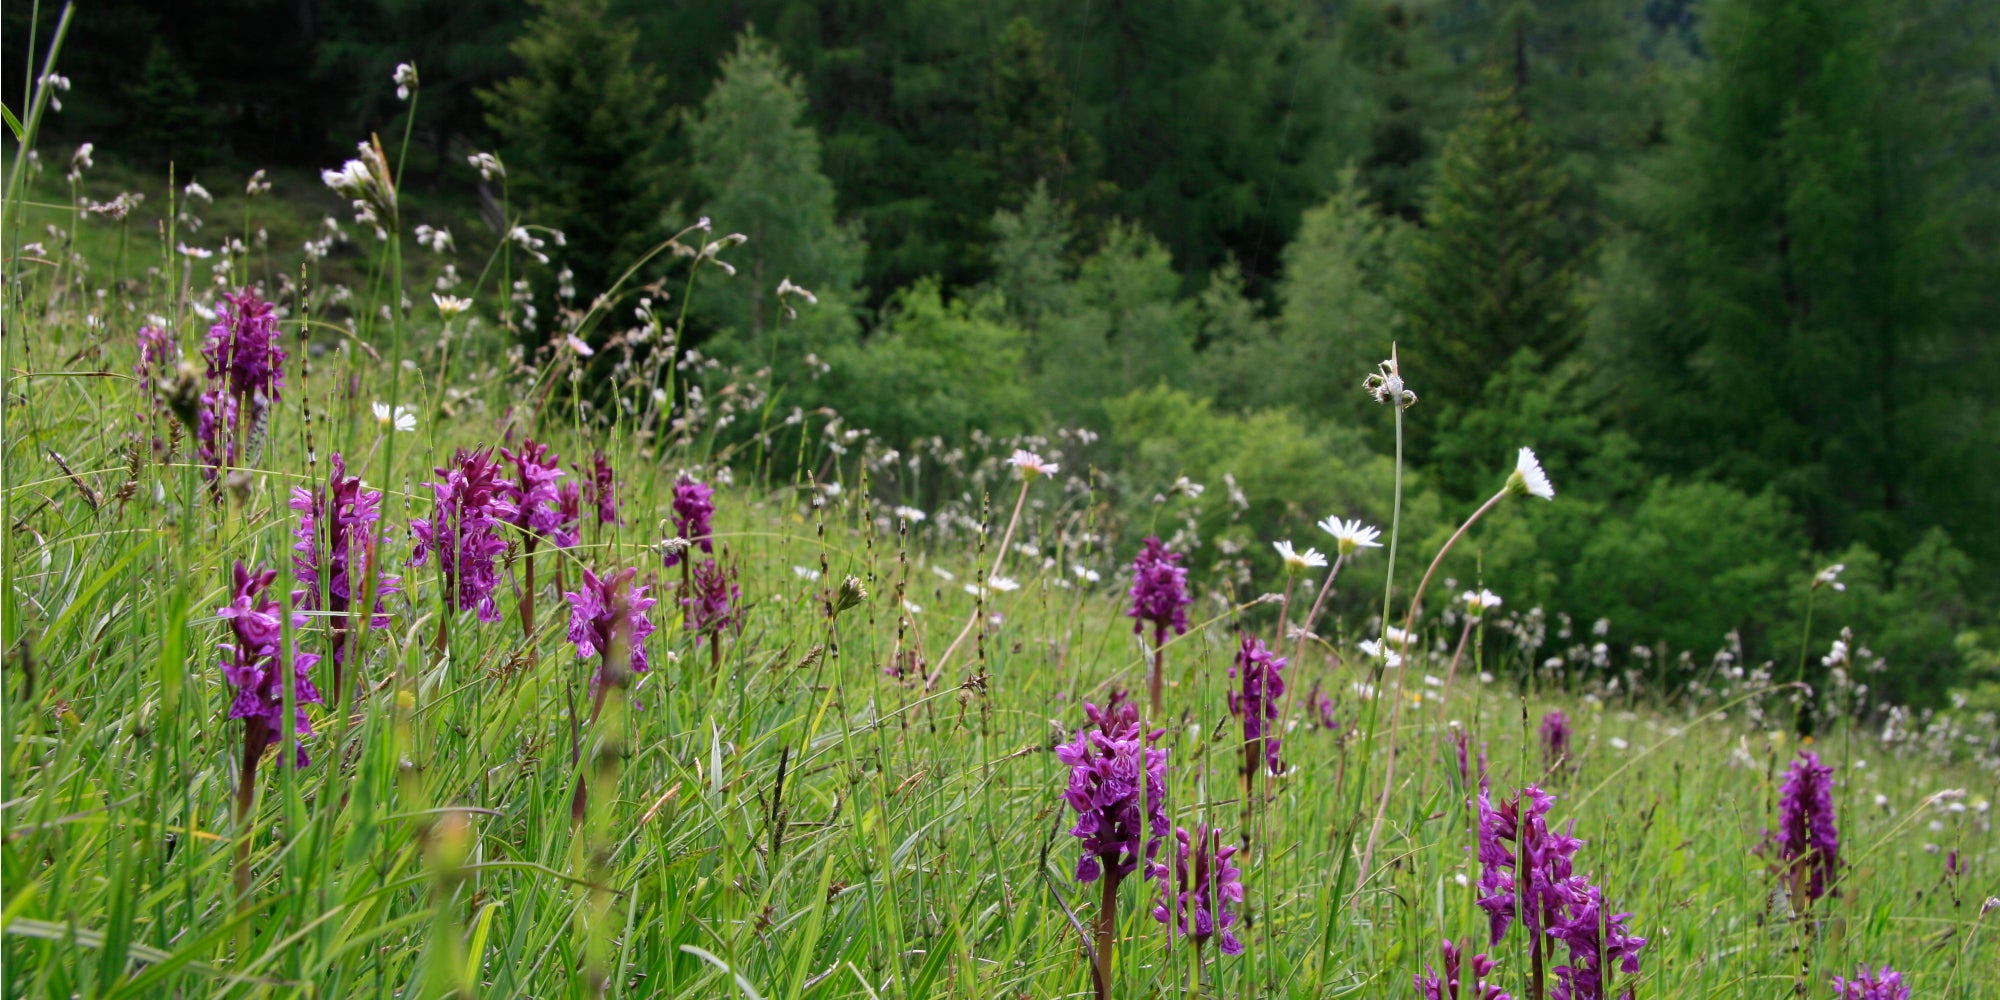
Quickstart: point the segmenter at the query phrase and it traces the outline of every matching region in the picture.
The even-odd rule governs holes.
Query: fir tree
[[[1407,377],[1423,387],[1422,398],[1445,418],[1481,407],[1488,378],[1522,351],[1532,352],[1539,365],[1558,365],[1575,347],[1581,325],[1576,295],[1577,263],[1567,252],[1557,205],[1566,181],[1520,104],[1513,86],[1494,73],[1467,121],[1449,137],[1441,155],[1422,230],[1414,238],[1401,289],[1409,332],[1401,357]],[[1423,430],[1437,421],[1416,423],[1419,445],[1429,442]]]
[[[1616,311],[1635,426],[1657,464],[1712,475],[1751,490],[1774,483],[1799,510],[1815,546],[1824,550],[1856,539],[1889,554],[1908,549],[1924,525],[1939,523],[1992,553],[1990,506],[1996,482],[1990,448],[1972,442],[1993,432],[1993,411],[1977,379],[1993,355],[1982,346],[1991,319],[1952,311],[1991,297],[1978,275],[1992,266],[1956,239],[1980,190],[1955,151],[1976,140],[1979,119],[1955,100],[1967,79],[1940,71],[1952,47],[1926,43],[1918,60],[1903,48],[1911,23],[1866,0],[1730,0],[1713,6],[1704,39],[1713,63],[1694,86],[1692,102],[1634,200],[1639,258],[1656,292]],[[1961,12],[1936,11],[1947,38],[1968,27]]]
[[[649,249],[666,237],[665,165],[660,139],[668,124],[658,76],[635,61],[636,31],[606,16],[606,0],[537,0],[541,13],[512,47],[526,71],[479,95],[488,108],[487,121],[501,136],[510,187],[529,221],[563,231],[568,241],[561,260],[573,270],[584,303],[605,290]]]
[[[702,214],[712,218],[719,233],[740,232],[748,237],[747,244],[728,254],[740,271],[734,280],[703,292],[707,314],[749,340],[758,356],[768,353],[760,343],[777,312],[773,291],[783,278],[810,289],[821,298],[821,306],[801,318],[806,323],[821,322],[845,303],[860,272],[861,246],[857,233],[836,221],[835,189],[821,169],[820,138],[803,119],[806,108],[798,83],[769,44],[748,33],[722,62],[720,79],[687,124],[695,178],[707,195]]]

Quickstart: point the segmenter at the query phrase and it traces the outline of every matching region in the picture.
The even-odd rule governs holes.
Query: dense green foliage
[[[542,317],[531,347],[580,314],[644,251],[703,217],[749,239],[734,278],[680,315],[663,254],[590,322],[611,331],[643,294],[677,339],[728,369],[691,380],[714,391],[764,371],[771,410],[730,430],[744,450],[794,407],[832,411],[894,448],[931,438],[1071,425],[1107,435],[1093,455],[1137,503],[1165,487],[1163,468],[1125,464],[1181,445],[1155,421],[1119,421],[1142,401],[1170,398],[1296,441],[1333,467],[1397,447],[1357,383],[1396,343],[1421,402],[1406,426],[1409,464],[1441,523],[1484,496],[1519,444],[1538,448],[1566,501],[1528,527],[1503,517],[1476,532],[1455,571],[1585,620],[1608,616],[1632,639],[1711,648],[1735,629],[1754,658],[1778,658],[1803,609],[1766,588],[1674,599],[1679,579],[1769,580],[1866,552],[1880,568],[1868,585],[1915,608],[1941,565],[1964,582],[1964,601],[1897,647],[1923,677],[1950,678],[1988,659],[1999,579],[2000,386],[2000,7],[1943,0],[1594,0],[1010,2],[643,4],[621,0],[300,5],[252,0],[165,16],[119,1],[79,17],[65,105],[44,134],[97,142],[99,156],[157,170],[173,146],[206,177],[263,166],[325,167],[370,131],[394,137],[412,114],[404,195],[476,246],[493,241],[470,230],[526,221],[566,233],[549,269],[526,268]],[[1658,580],[1576,581],[1571,570],[1646,551]],[[1312,521],[1256,511],[1241,526],[1262,547]],[[510,167],[505,187],[478,184],[463,155],[496,147]],[[419,101],[396,102],[386,76],[403,59],[423,70]],[[782,278],[820,297],[791,323],[774,291]],[[1251,447],[1203,473],[1250,478]],[[519,252],[501,258],[488,287],[524,273]],[[6,24],[23,45],[31,10],[11,5]],[[1686,514],[1683,501],[1741,521],[1717,525]],[[1911,682],[1912,697],[1937,702],[1944,687]],[[1754,523],[1754,545],[1723,542]]]

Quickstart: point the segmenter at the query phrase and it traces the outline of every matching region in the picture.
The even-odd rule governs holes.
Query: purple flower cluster
[[[178,361],[179,347],[174,337],[161,327],[147,325],[141,327],[137,336],[139,354],[133,370],[139,380],[141,392],[149,389],[156,374],[168,370]]]
[[[1832,984],[1839,1000],[1908,1000],[1911,994],[1910,988],[1904,984],[1902,974],[1885,965],[1873,972],[1863,963],[1854,979],[1837,976],[1832,977]]]
[[[1239,680],[1239,689],[1229,693],[1227,698],[1229,711],[1240,719],[1246,744],[1260,740],[1269,774],[1281,774],[1283,763],[1280,755],[1281,737],[1267,731],[1266,722],[1278,718],[1279,711],[1276,701],[1286,691],[1281,673],[1288,663],[1285,658],[1276,656],[1257,638],[1245,635],[1234,663],[1229,669],[1230,676]]]
[[[375,598],[367,627],[380,629],[389,623],[382,611],[382,599],[399,591],[399,577],[380,573],[377,553],[380,539],[373,530],[380,518],[381,491],[367,489],[358,477],[347,476],[343,455],[334,452],[327,487],[295,487],[289,506],[300,515],[294,548],[295,580],[303,588],[293,592],[294,605],[305,610],[323,610],[345,617],[362,596],[358,582],[370,568],[376,570]],[[343,619],[334,619],[332,653],[335,664],[344,663]],[[327,602],[321,608],[322,588]]]
[[[1471,955],[1468,967],[1463,950],[1446,938],[1441,945],[1443,971],[1442,976],[1432,972],[1427,965],[1425,974],[1413,976],[1415,987],[1423,1000],[1511,1000],[1511,996],[1498,986],[1484,981],[1497,964],[1485,954]],[[1469,983],[1464,976],[1468,971],[1470,975]]]
[[[1469,746],[1469,733],[1461,727],[1454,725],[1447,734],[1455,757],[1460,790],[1469,790],[1473,781],[1472,761]],[[1488,756],[1483,743],[1477,757],[1477,775],[1478,787],[1482,793],[1489,789]]]
[[[1540,736],[1546,760],[1551,764],[1562,761],[1568,754],[1572,738],[1572,729],[1567,715],[1558,709],[1547,713],[1540,724]]]
[[[658,601],[646,596],[647,586],[635,584],[637,569],[629,568],[599,577],[586,568],[582,572],[582,584],[578,591],[564,594],[572,607],[568,638],[575,646],[579,660],[601,655],[603,661],[592,686],[603,683],[620,665],[610,662],[618,643],[622,640],[629,651],[629,667],[632,672],[645,672],[649,667],[644,640],[654,632],[654,626],[647,613]]]
[[[715,510],[712,488],[682,472],[675,483],[672,510],[677,534],[692,545],[698,545],[705,554],[713,554],[712,519]],[[668,551],[663,565],[670,567],[677,565],[686,557],[684,551]]]
[[[555,481],[564,475],[557,457],[547,445],[528,439],[518,453],[502,448],[501,455],[514,466],[515,479],[503,483],[502,494],[513,510],[507,520],[524,533],[524,548],[531,551],[538,541],[545,538],[564,548],[573,546],[577,540],[574,517],[565,520],[564,501]],[[574,484],[566,484],[573,490],[568,502],[571,515],[576,511]]]
[[[1177,847],[1169,861],[1170,870],[1161,872],[1161,900],[1152,911],[1155,920],[1177,926],[1182,934],[1200,944],[1219,934],[1222,954],[1241,954],[1244,946],[1229,929],[1237,919],[1233,907],[1245,899],[1240,870],[1232,861],[1237,845],[1221,846],[1221,831],[1199,824],[1192,835],[1186,828],[1176,828]]]
[[[476,608],[480,622],[492,622],[500,617],[492,596],[498,584],[496,559],[507,547],[498,533],[498,524],[514,520],[515,510],[505,497],[513,485],[502,476],[488,449],[469,451],[458,448],[449,467],[434,470],[441,479],[430,484],[435,500],[433,517],[412,519],[411,530],[418,540],[411,564],[421,565],[433,549],[438,553],[446,584],[449,606],[457,612]]]
[[[1603,1000],[1603,962],[1613,958],[1628,975],[1639,972],[1638,954],[1648,943],[1625,927],[1632,914],[1622,912],[1605,917],[1601,891],[1573,870],[1573,857],[1585,844],[1570,831],[1552,832],[1545,821],[1555,798],[1531,784],[1513,798],[1494,807],[1489,791],[1481,790],[1477,800],[1480,818],[1478,859],[1482,865],[1479,906],[1487,911],[1495,945],[1501,941],[1514,918],[1521,919],[1536,949],[1545,935],[1569,946],[1571,964],[1554,969],[1559,982],[1550,995],[1556,1000]]]
[[[742,593],[729,572],[713,559],[707,559],[694,568],[691,579],[691,592],[679,598],[685,613],[687,629],[695,634],[695,643],[698,647],[703,635],[719,636],[722,630],[741,627],[739,605]]]
[[[584,481],[584,498],[594,507],[599,525],[611,525],[624,524],[618,507],[616,478],[608,456],[601,450],[593,451],[590,475]]]
[[[1177,634],[1184,634],[1188,628],[1186,609],[1191,603],[1186,584],[1187,569],[1177,564],[1184,558],[1182,554],[1172,552],[1156,537],[1147,537],[1133,563],[1134,580],[1130,593],[1132,604],[1126,615],[1135,619],[1134,632],[1141,635],[1147,622],[1154,626],[1154,646],[1163,642],[1169,627]]]
[[[1603,962],[1615,960],[1626,975],[1636,975],[1639,971],[1639,953],[1648,941],[1632,934],[1626,924],[1632,914],[1622,913],[1605,916],[1601,890],[1580,877],[1573,880],[1572,897],[1566,918],[1549,929],[1549,936],[1564,943],[1570,951],[1570,964],[1556,967],[1557,984],[1551,992],[1552,1000],[1604,1000]],[[1629,998],[1633,992],[1629,989],[1620,995]]]
[[[280,345],[276,319],[271,304],[261,299],[253,289],[225,295],[224,316],[211,328],[202,352],[208,364],[207,373],[214,388],[239,398],[261,397],[269,402],[277,402],[283,383],[282,366],[287,354]]]
[[[221,644],[223,674],[237,692],[227,717],[244,719],[246,764],[250,767],[274,741],[289,733],[294,739],[294,767],[305,767],[310,761],[297,737],[310,736],[313,731],[303,705],[324,703],[308,674],[320,657],[291,650],[289,671],[282,652],[284,626],[278,604],[265,593],[278,574],[276,570],[249,571],[239,560],[234,567],[232,603],[216,612],[229,623],[232,642]],[[288,671],[295,711],[289,727],[284,717],[284,688]],[[295,629],[306,623],[303,615],[294,615],[292,624]]]
[[[1812,751],[1802,751],[1792,764],[1780,792],[1780,814],[1779,847],[1782,858],[1790,873],[1795,904],[1802,905],[1820,899],[1830,888],[1838,872],[1840,845],[1832,791],[1832,766],[1823,764]]]
[[[1119,879],[1137,869],[1141,862],[1155,862],[1167,826],[1165,803],[1165,770],[1167,750],[1148,747],[1161,736],[1160,730],[1143,736],[1137,718],[1120,713],[1114,717],[1086,704],[1086,711],[1094,725],[1079,732],[1073,742],[1055,747],[1058,760],[1072,771],[1063,797],[1080,817],[1070,833],[1084,842],[1074,877],[1081,882],[1096,881],[1108,866],[1113,876]],[[1149,863],[1148,878],[1160,875],[1164,868]],[[1144,800],[1143,821],[1141,802],[1142,788]]]
[[[239,459],[238,442],[242,412],[247,402],[254,420],[260,420],[279,399],[283,381],[282,365],[287,356],[280,345],[274,309],[251,289],[238,293],[225,293],[224,315],[212,326],[202,349],[210,388],[201,396],[201,410],[196,429],[200,458],[211,480],[223,465],[233,466]]]
[[[211,329],[202,349],[210,387],[203,393],[196,431],[199,458],[205,467],[204,475],[213,480],[220,467],[238,462],[238,439],[245,404],[249,405],[253,420],[261,420],[278,400],[283,383],[282,365],[287,354],[281,349],[273,308],[251,289],[238,293],[226,293],[223,315]]]

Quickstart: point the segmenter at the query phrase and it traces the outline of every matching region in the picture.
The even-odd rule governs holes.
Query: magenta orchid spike
[[[606,682],[618,678],[628,668],[631,673],[645,673],[649,667],[645,641],[655,629],[647,613],[658,602],[646,595],[647,586],[636,584],[637,569],[628,568],[599,577],[587,569],[583,570],[582,584],[577,591],[564,594],[572,608],[567,638],[575,646],[579,660],[598,656],[602,661],[593,681],[593,691],[601,692]],[[626,663],[611,662],[621,639],[625,643]]]
[[[1833,885],[1840,865],[1840,842],[1833,797],[1833,767],[1823,764],[1812,751],[1801,751],[1791,766],[1780,792],[1780,824],[1778,844],[1783,862],[1787,866],[1793,903],[1801,909],[1824,896]]]
[[[293,562],[298,589],[293,592],[294,605],[302,610],[331,612],[328,627],[336,704],[342,691],[342,674],[346,659],[348,621],[369,582],[367,573],[374,571],[372,607],[362,628],[382,629],[390,622],[383,610],[383,599],[400,591],[400,578],[380,572],[380,537],[374,529],[380,518],[383,493],[366,488],[358,477],[347,476],[343,455],[337,452],[331,456],[329,481],[325,487],[295,487],[289,506],[299,514]]]
[[[584,500],[594,508],[599,525],[623,525],[618,503],[616,478],[609,457],[601,450],[593,451],[591,472],[584,482]]]
[[[246,781],[253,780],[256,763],[271,745],[288,736],[292,742],[294,767],[305,767],[310,762],[300,739],[313,733],[304,705],[324,703],[310,679],[310,671],[320,657],[292,650],[288,661],[282,650],[284,625],[279,606],[266,592],[278,574],[276,570],[250,571],[239,561],[234,565],[232,602],[216,613],[229,624],[231,642],[221,644],[223,675],[237,691],[227,717],[244,720],[244,764]],[[289,723],[284,712],[285,684],[290,683],[294,711]],[[306,617],[295,613],[292,627],[303,627]]]
[[[1838,976],[1832,977],[1832,984],[1838,1000],[1909,1000],[1911,992],[1900,973],[1885,965],[1872,972],[1864,963],[1853,980]]]
[[[1221,845],[1221,831],[1199,824],[1192,833],[1185,828],[1176,828],[1177,846],[1160,876],[1162,898],[1153,911],[1154,920],[1172,925],[1183,936],[1194,942],[1198,948],[1212,938],[1218,939],[1221,952],[1227,955],[1241,954],[1245,947],[1230,929],[1236,921],[1235,906],[1245,899],[1240,869],[1232,860],[1238,849],[1235,844]]]
[[[279,343],[276,319],[271,305],[251,290],[226,294],[223,315],[211,329],[202,350],[210,386],[201,396],[201,411],[196,430],[199,455],[206,477],[213,481],[221,467],[233,466],[243,458],[245,429],[241,422],[247,411],[257,433],[284,386],[282,368],[286,355]]]
[[[1478,857],[1483,869],[1478,885],[1484,894],[1477,904],[1487,911],[1491,928],[1491,943],[1499,944],[1517,913],[1525,923],[1531,940],[1540,940],[1544,931],[1558,923],[1569,900],[1567,887],[1573,875],[1572,860],[1584,842],[1567,833],[1551,833],[1545,819],[1555,799],[1531,783],[1516,796],[1494,808],[1488,792],[1482,791],[1477,801],[1480,818]],[[1520,806],[1527,805],[1525,818]]]
[[[1187,570],[1178,564],[1184,556],[1170,551],[1155,535],[1147,538],[1133,563],[1133,584],[1130,591],[1131,605],[1126,615],[1134,620],[1133,633],[1143,634],[1148,623],[1153,626],[1152,642],[1154,657],[1149,682],[1149,692],[1152,711],[1157,717],[1163,710],[1164,641],[1169,628],[1177,634],[1185,634],[1188,627],[1186,611],[1191,602],[1186,583]]]
[[[704,553],[713,554],[712,520],[715,510],[712,488],[682,472],[675,484],[672,504],[674,524],[678,535],[692,546],[699,546]],[[666,555],[664,565],[670,567],[680,564],[687,556],[684,550],[669,550]]]
[[[440,479],[430,484],[436,501],[432,517],[412,519],[411,529],[418,541],[411,564],[422,565],[434,550],[445,578],[445,595],[449,608],[455,611],[476,610],[479,621],[492,622],[499,618],[493,595],[499,583],[496,559],[507,548],[497,526],[514,518],[516,512],[505,497],[511,485],[502,475],[488,448],[471,451],[458,448],[449,467],[434,470]]]
[[[179,345],[173,336],[160,326],[148,325],[141,327],[137,335],[139,356],[133,370],[142,392],[150,388],[154,379],[171,370],[179,359]]]
[[[581,541],[580,524],[580,512],[581,498],[579,485],[573,481],[564,484],[558,491],[558,516],[556,529],[552,537],[557,547],[567,549],[575,546]]]
[[[1245,756],[1244,769],[1246,781],[1254,770],[1254,756],[1261,752],[1268,772],[1274,775],[1283,773],[1283,762],[1279,752],[1283,740],[1271,730],[1269,723],[1279,717],[1277,700],[1285,691],[1282,673],[1288,661],[1273,654],[1260,639],[1245,634],[1229,674],[1239,683],[1227,696],[1228,709],[1241,721]]]
[[[1088,883],[1106,875],[1119,879],[1156,858],[1166,829],[1165,794],[1166,750],[1149,748],[1161,735],[1160,730],[1143,736],[1135,712],[1107,713],[1088,703],[1085,710],[1093,725],[1080,731],[1072,743],[1056,746],[1057,758],[1072,770],[1064,798],[1080,817],[1070,834],[1082,840],[1083,851],[1075,870],[1076,881]]]
[[[1552,710],[1544,716],[1540,725],[1540,736],[1546,761],[1552,766],[1566,759],[1572,742],[1572,730],[1569,718],[1561,710]]]
[[[1446,938],[1441,944],[1442,974],[1434,973],[1427,965],[1425,973],[1413,977],[1416,990],[1424,1000],[1511,1000],[1511,996],[1500,987],[1484,980],[1495,969],[1496,963],[1484,953],[1468,956],[1452,941]]]
[[[506,519],[523,533],[525,550],[531,551],[537,542],[543,539],[555,540],[562,525],[561,499],[555,481],[564,475],[557,457],[547,445],[527,439],[518,453],[503,447],[500,452],[504,459],[513,465],[514,479],[506,481],[502,493],[514,512]]]
[[[724,630],[740,628],[740,615],[737,607],[741,599],[741,590],[733,580],[732,575],[714,559],[706,559],[693,570],[691,592],[681,598],[688,630],[696,635],[695,643],[699,646],[704,637],[719,644],[719,637]]]
[[[1553,1000],[1604,1000],[1604,964],[1614,960],[1625,975],[1636,975],[1640,971],[1639,952],[1647,945],[1647,939],[1632,934],[1626,925],[1633,914],[1619,913],[1605,917],[1601,890],[1581,877],[1574,877],[1567,887],[1570,897],[1566,916],[1547,930],[1550,937],[1567,945],[1570,952],[1570,963],[1553,969],[1558,981],[1551,993]],[[1621,1000],[1631,1000],[1634,992],[1629,988],[1620,993]]]

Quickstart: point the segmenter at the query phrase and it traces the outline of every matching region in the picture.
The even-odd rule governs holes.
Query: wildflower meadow
[[[1340,482],[1248,473],[1279,430],[1152,388],[1030,428],[896,436],[813,395],[858,371],[891,371],[851,398],[881,415],[973,405],[1012,354],[976,358],[964,383],[921,398],[916,370],[838,365],[809,331],[849,295],[774,268],[817,236],[685,208],[608,272],[578,275],[563,255],[574,238],[507,185],[547,185],[495,148],[455,150],[449,168],[492,197],[455,204],[407,180],[431,69],[410,58],[373,80],[387,113],[314,173],[138,172],[115,198],[100,191],[99,150],[47,141],[69,89],[68,11],[37,39],[25,100],[7,99],[1,496],[0,977],[7,997],[1364,998],[1527,1000],[2000,998],[2000,718],[1959,696],[1914,703],[1845,599],[1864,574],[1828,557],[1755,578],[1755,599],[1800,610],[1779,629],[1715,633],[1693,648],[1535,595],[1592,593],[1601,555],[1544,571],[1577,582],[1510,593],[1505,560],[1536,545],[1583,476],[1521,420],[1478,425],[1494,439],[1452,466],[1463,492],[1408,456],[1465,427],[1460,372],[1408,357],[1391,329],[1368,333],[1366,361],[1312,367],[1310,380],[1381,452]],[[1233,437],[1117,451],[1091,415]],[[975,351],[983,313],[906,301],[913,323],[953,323],[936,349]],[[1633,602],[1750,577],[1664,570]],[[758,330],[731,355],[693,331]]]

